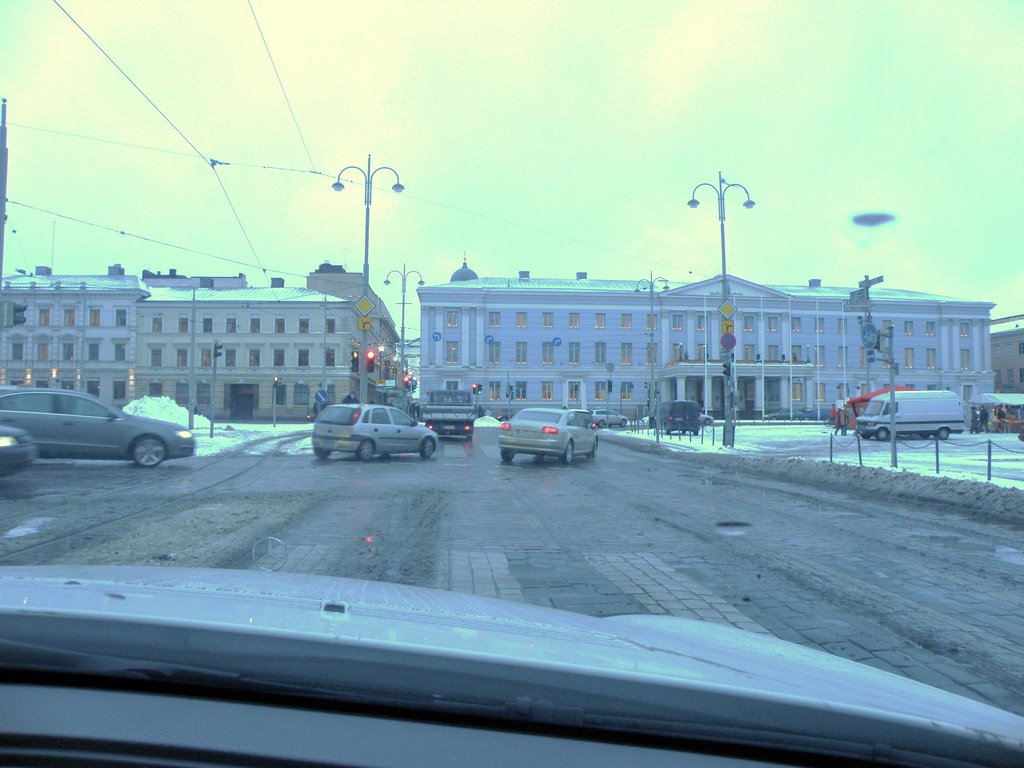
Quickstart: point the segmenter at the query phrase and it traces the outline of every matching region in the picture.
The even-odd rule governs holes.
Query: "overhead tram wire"
[[[297,133],[302,144],[311,168],[313,172],[317,172],[316,166],[312,158],[308,147],[299,125],[294,111],[266,39],[252,4],[251,0],[247,0],[249,8],[269,59]]]
[[[263,265],[241,220],[227,190],[217,172],[216,165],[225,164],[205,156],[158,106],[149,97],[97,42],[57,0],[51,0],[122,75],[171,127],[193,150],[196,154],[206,162],[214,173],[216,179],[251,251],[265,277],[269,281],[267,270]]]

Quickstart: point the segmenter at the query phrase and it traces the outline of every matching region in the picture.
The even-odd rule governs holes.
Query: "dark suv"
[[[699,434],[702,425],[699,407],[697,401],[681,400],[675,400],[662,403],[657,408],[657,419],[658,427],[667,434],[691,432],[695,435]]]

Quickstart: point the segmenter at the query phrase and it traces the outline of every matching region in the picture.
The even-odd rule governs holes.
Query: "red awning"
[[[865,403],[874,397],[889,392],[889,387],[886,386],[877,390],[849,399],[847,403],[855,407]],[[895,387],[896,392],[903,391],[914,391],[914,387],[909,387],[897,384]]]

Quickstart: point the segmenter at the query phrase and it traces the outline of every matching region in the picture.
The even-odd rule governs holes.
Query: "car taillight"
[[[434,429],[434,425],[431,423],[427,423],[426,426],[429,430],[433,431]]]
[[[471,430],[471,426],[467,425],[464,426],[465,431],[469,431]]]
[[[509,430],[512,428],[511,427],[509,422],[503,422],[500,426],[501,431],[502,430]]]
[[[558,429],[554,427],[548,426],[543,426],[541,432],[547,434],[558,434]]]
[[[355,425],[358,421],[361,415],[361,409],[356,409],[353,413],[350,421],[350,425]]]

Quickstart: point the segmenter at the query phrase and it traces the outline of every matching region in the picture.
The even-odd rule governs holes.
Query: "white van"
[[[944,441],[951,432],[962,433],[965,427],[963,404],[954,392],[942,390],[929,391],[899,391],[895,392],[896,408],[896,434],[918,434],[924,437],[935,436]],[[891,394],[885,393],[873,397],[856,420],[856,428],[859,435],[865,438],[876,437],[880,440],[888,440],[890,435],[889,401]]]

